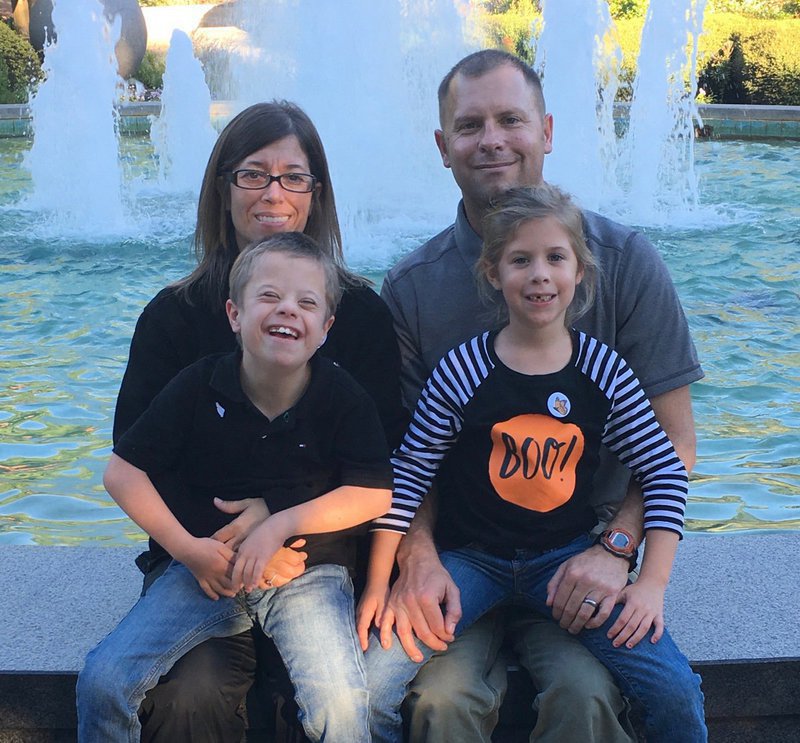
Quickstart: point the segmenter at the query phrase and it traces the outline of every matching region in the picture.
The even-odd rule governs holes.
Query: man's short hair
[[[520,71],[534,94],[535,99],[542,115],[546,114],[546,108],[541,81],[537,73],[531,67],[518,57],[505,51],[496,49],[485,49],[473,53],[463,58],[445,75],[438,88],[438,96],[440,123],[443,123],[443,111],[452,81],[457,73],[469,78],[476,78],[504,65],[509,65]]]
[[[251,244],[241,252],[234,263],[229,276],[229,295],[234,304],[240,304],[247,284],[252,277],[255,263],[261,256],[270,253],[279,253],[312,260],[322,267],[325,278],[325,299],[328,318],[334,314],[342,295],[342,288],[339,276],[339,271],[332,257],[320,245],[316,240],[301,232],[286,232],[276,234],[258,243]]]

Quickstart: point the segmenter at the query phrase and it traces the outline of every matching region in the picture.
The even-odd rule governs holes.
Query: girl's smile
[[[579,264],[566,231],[554,217],[545,217],[524,222],[504,248],[498,263],[488,277],[490,284],[502,292],[509,311],[509,325],[514,326],[543,329],[554,325],[565,327],[565,315],[575,295],[575,291],[583,276],[583,271]]]

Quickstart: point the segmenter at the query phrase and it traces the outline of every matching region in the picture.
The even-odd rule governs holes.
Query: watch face
[[[631,541],[627,535],[621,532],[615,531],[610,533],[607,540],[610,545],[617,549],[623,550],[629,548]]]

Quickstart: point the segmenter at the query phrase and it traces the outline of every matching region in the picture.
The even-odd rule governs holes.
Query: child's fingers
[[[607,638],[614,640],[628,623],[633,615],[633,608],[626,604],[614,623],[609,629],[607,633]]]
[[[363,652],[367,651],[369,643],[368,632],[370,624],[370,615],[368,611],[362,611],[360,606],[357,618],[357,622],[356,626],[358,638]]]
[[[216,602],[219,598],[219,595],[213,590],[208,581],[204,580],[197,581],[201,588],[208,597]]]
[[[665,627],[663,615],[659,615],[654,618],[653,625],[654,630],[651,639],[651,643],[656,643],[662,638]]]

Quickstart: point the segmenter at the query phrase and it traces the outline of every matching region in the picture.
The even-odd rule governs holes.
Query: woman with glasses
[[[242,248],[278,232],[300,231],[317,240],[336,262],[345,291],[335,313],[336,320],[320,352],[348,370],[375,400],[390,446],[398,443],[408,418],[400,402],[399,352],[389,311],[367,281],[346,269],[330,176],[324,149],[313,123],[301,109],[288,102],[257,103],[238,114],[221,132],[207,165],[201,189],[194,242],[199,265],[189,275],[159,292],[144,309],[137,323],[115,411],[113,435],[115,444],[166,384],[181,370],[205,355],[233,350],[237,344],[225,312],[230,269]],[[240,706],[255,677],[256,653],[253,634],[209,640],[185,655],[146,697],[140,709],[143,741],[172,742],[179,740],[240,743],[245,730]],[[268,515],[260,498],[218,503],[220,509],[238,516],[214,536],[235,549],[248,533]],[[268,567],[273,585],[282,587],[305,569],[300,543],[279,552]],[[144,575],[144,591],[166,569],[171,557],[151,540],[150,549],[136,560]],[[269,649],[259,649],[259,657],[269,657]]]

